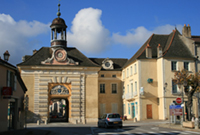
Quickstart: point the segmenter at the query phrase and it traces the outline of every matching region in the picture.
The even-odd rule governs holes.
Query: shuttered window
[[[105,107],[107,106],[104,104],[100,104],[100,116],[104,114],[105,113],[106,113]]]
[[[112,103],[112,113],[118,113],[118,104],[116,103]]]

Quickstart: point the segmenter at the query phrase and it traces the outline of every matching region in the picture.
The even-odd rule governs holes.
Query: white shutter
[[[118,113],[118,104],[116,103],[112,103],[112,113]]]
[[[100,104],[100,116],[104,114],[105,112],[105,104]]]

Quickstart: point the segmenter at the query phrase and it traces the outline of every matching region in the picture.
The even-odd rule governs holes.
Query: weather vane
[[[57,14],[58,18],[59,18],[61,14],[60,11],[60,0],[59,1],[58,6],[58,10]]]

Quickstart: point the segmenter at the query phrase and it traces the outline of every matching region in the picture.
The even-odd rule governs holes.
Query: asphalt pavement
[[[55,124],[58,126],[58,123],[49,123],[48,125],[43,125],[45,124],[38,125],[35,123],[31,123],[27,124],[28,129],[14,130],[4,132],[0,132],[0,135],[50,135],[53,133],[49,130],[45,130],[37,129],[42,126],[45,127],[54,127]],[[125,120],[127,121],[123,121],[123,126],[143,125],[148,125],[150,122],[151,124],[153,123],[157,126],[159,127],[175,129],[180,130],[186,131],[190,131],[199,132],[200,134],[200,129],[183,128],[180,124],[170,124],[169,121],[157,120],[147,120],[135,122],[131,120]],[[76,124],[66,123],[69,124],[67,125],[72,127],[75,126],[81,126],[86,127],[97,126],[97,123],[78,124]]]

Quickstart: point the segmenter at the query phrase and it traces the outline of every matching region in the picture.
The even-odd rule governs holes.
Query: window
[[[127,68],[127,77],[129,77],[129,68]]]
[[[100,84],[100,93],[105,93],[105,84]]]
[[[134,70],[135,68],[134,73],[137,73],[137,67],[135,63],[134,65]]]
[[[109,113],[108,118],[120,118],[120,115],[118,114],[110,114]]]
[[[126,113],[126,104],[123,104],[123,109],[125,115]]]
[[[112,84],[112,93],[117,93],[117,84]]]
[[[135,82],[135,91],[137,94],[137,82]]]
[[[127,93],[129,93],[129,85],[127,85]]]
[[[104,77],[104,74],[101,74],[101,77]]]
[[[173,71],[177,70],[177,62],[176,61],[172,61],[171,64],[171,70]]]
[[[133,83],[131,83],[131,92],[133,96]]]
[[[189,72],[189,62],[184,62],[184,69],[188,70]]]
[[[125,93],[125,87],[123,85],[123,96]]]
[[[175,83],[172,79],[172,94],[173,94],[177,93],[177,84],[175,84]]]
[[[112,75],[113,78],[116,78],[116,75]]]
[[[14,73],[14,72],[9,71],[11,70],[7,70],[7,87],[12,87],[12,90],[15,91],[16,90],[17,78],[15,74]]]
[[[107,105],[103,104],[100,104],[100,115],[102,115],[106,112],[105,107]]]
[[[128,112],[130,116],[130,104],[128,104]]]
[[[130,68],[130,75],[132,75],[132,65]]]
[[[112,113],[118,113],[118,104],[116,103],[112,103]]]
[[[125,79],[125,72],[123,70],[122,75],[123,79]]]

